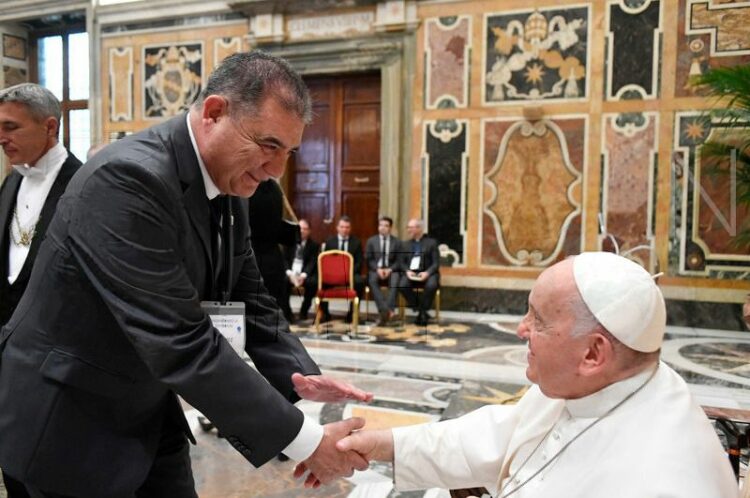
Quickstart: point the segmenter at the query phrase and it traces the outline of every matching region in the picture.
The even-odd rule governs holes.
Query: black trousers
[[[145,480],[133,494],[125,498],[198,498],[195,488],[190,459],[188,441],[181,428],[177,427],[169,421],[165,421],[164,429],[155,460]],[[71,496],[45,491],[26,483],[25,485],[31,498],[76,498]]]

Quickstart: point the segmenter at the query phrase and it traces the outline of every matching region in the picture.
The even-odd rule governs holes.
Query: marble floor
[[[406,324],[395,323],[390,327],[376,327],[371,323],[362,324],[358,337],[347,336],[348,325],[336,319],[318,334],[309,322],[293,326],[293,333],[297,334],[325,373],[344,379],[376,394],[372,403],[315,403],[303,401],[298,404],[306,413],[325,423],[353,416],[366,417],[368,428],[388,427],[452,418],[486,404],[512,404],[523,394],[529,385],[525,375],[526,347],[515,335],[515,328],[521,317],[442,312],[439,324],[433,319],[428,327],[416,327],[408,315]],[[203,432],[197,423],[198,411],[188,408],[186,414],[199,443],[191,449],[198,494],[203,498],[261,497],[392,498],[448,498],[448,491],[436,489],[420,492],[400,493],[392,489],[390,464],[372,464],[371,469],[317,490],[305,490],[292,477],[293,462],[271,461],[258,470],[254,468],[224,440],[217,437],[215,432]],[[669,326],[661,357],[686,379],[696,399],[701,405],[729,410],[750,410],[750,333],[746,331],[722,331]],[[4,498],[4,492],[0,486],[0,498]]]

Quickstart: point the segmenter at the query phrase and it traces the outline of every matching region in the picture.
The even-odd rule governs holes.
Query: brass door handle
[[[328,219],[323,219],[323,223],[326,224],[331,224],[333,219],[331,218],[326,218]]]
[[[370,178],[368,177],[355,177],[354,180],[355,183],[368,183],[370,180]]]

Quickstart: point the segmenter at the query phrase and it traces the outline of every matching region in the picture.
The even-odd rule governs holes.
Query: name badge
[[[292,273],[298,275],[302,273],[303,265],[303,260],[298,258],[295,258],[292,264]]]
[[[419,271],[421,268],[421,255],[414,255],[411,259],[410,266],[409,264],[409,269],[412,271]]]
[[[242,358],[245,354],[246,336],[245,323],[245,302],[228,302],[222,305],[220,302],[209,301],[205,301],[200,303],[202,308],[208,315],[213,325],[229,343],[235,352]]]

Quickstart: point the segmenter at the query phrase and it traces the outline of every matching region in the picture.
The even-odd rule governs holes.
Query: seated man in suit
[[[317,291],[317,261],[320,245],[309,236],[311,232],[309,222],[305,219],[299,219],[300,241],[293,249],[289,246],[285,247],[286,273],[289,285],[295,287],[303,287],[304,291],[303,301],[300,308],[299,315],[299,320],[306,320],[311,303]]]
[[[339,249],[350,253],[353,257],[354,287],[358,297],[362,299],[365,284],[361,274],[362,262],[362,249],[360,240],[355,236],[351,234],[351,221],[350,217],[346,215],[342,215],[337,224],[337,235],[329,238],[325,242],[325,250],[330,250]],[[327,303],[321,303],[325,321],[330,319]],[[346,321],[350,323],[352,315],[352,307],[351,303],[347,314]]]
[[[410,239],[402,242],[398,266],[401,273],[399,288],[411,307],[417,307],[418,313],[415,323],[421,326],[427,325],[428,320],[427,310],[431,307],[436,292],[439,287],[439,255],[437,243],[434,239],[424,236],[424,225],[421,219],[412,219],[408,221],[407,229]],[[417,300],[413,288],[416,284],[423,288],[421,299]]]
[[[397,268],[397,261],[400,248],[400,241],[391,235],[393,220],[386,216],[380,216],[378,226],[378,234],[371,237],[367,241],[365,250],[368,269],[368,284],[376,303],[380,317],[377,325],[382,326],[386,325],[394,313],[399,274],[393,270]],[[385,294],[381,290],[381,283],[386,283],[388,289]]]

